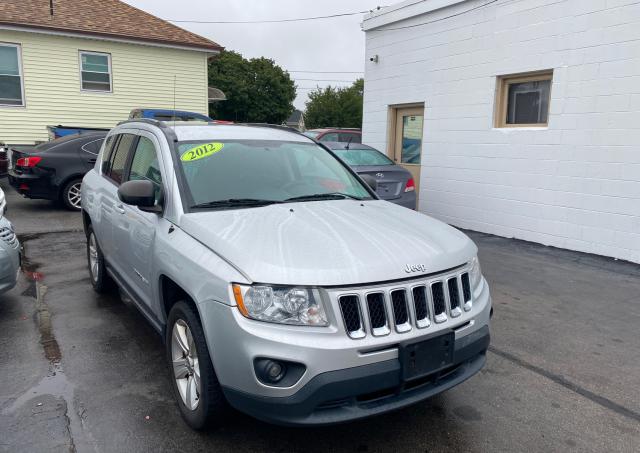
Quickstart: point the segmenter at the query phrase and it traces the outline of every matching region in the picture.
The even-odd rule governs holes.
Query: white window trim
[[[5,47],[13,47],[17,49],[17,53],[19,74],[21,89],[22,104],[4,104],[0,102],[0,108],[25,108],[26,106],[25,90],[24,83],[24,74],[22,64],[22,51],[21,44],[15,43],[0,42],[0,46]]]
[[[113,78],[111,53],[80,50],[78,51],[79,73],[80,91],[83,92],[95,94],[113,94]],[[97,90],[87,89],[83,88],[83,83],[82,72],[92,72],[96,73],[105,74],[103,72],[89,71],[83,71],[82,62],[82,54],[105,56],[107,56],[108,63],[109,85],[110,90]]]

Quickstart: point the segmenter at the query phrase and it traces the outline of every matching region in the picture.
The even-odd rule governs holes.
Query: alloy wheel
[[[91,277],[94,282],[98,280],[100,261],[99,263],[97,243],[93,232],[91,232],[89,239],[89,261]]]
[[[193,411],[197,409],[200,402],[201,388],[199,360],[191,331],[184,320],[179,319],[174,323],[171,339],[171,346],[172,362],[175,381],[183,403],[189,409]]]
[[[67,195],[68,199],[70,205],[77,209],[81,209],[81,181],[76,183],[72,184],[69,188]]]

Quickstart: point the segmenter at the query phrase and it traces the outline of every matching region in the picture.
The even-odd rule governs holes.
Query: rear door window
[[[101,165],[101,169],[102,173],[106,175],[109,169],[109,164],[111,156],[114,146],[117,142],[119,135],[110,135],[106,140],[102,156]]]
[[[112,154],[108,171],[105,175],[119,186],[122,182],[127,162],[132,145],[137,137],[131,134],[121,134],[116,146]]]
[[[81,149],[86,152],[95,156],[97,156],[104,139],[100,139],[94,140],[86,143],[82,145]]]

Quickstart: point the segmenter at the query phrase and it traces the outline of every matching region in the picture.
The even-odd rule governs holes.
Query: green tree
[[[306,126],[309,128],[334,127],[342,127],[361,128],[362,122],[364,79],[358,79],[351,86],[344,88],[329,86],[325,88],[319,88],[309,93],[309,100],[306,104],[305,119]]]
[[[210,107],[210,114],[213,118],[238,122],[260,122],[280,124],[287,119],[294,109],[293,102],[296,96],[295,84],[288,74],[272,60],[263,57],[247,60],[238,53],[231,51],[225,51],[209,62],[208,75],[209,85],[220,89],[225,93],[227,100],[214,103]]]

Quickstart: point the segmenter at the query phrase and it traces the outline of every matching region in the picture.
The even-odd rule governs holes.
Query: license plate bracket
[[[440,335],[421,341],[402,345],[400,349],[400,355],[403,374],[403,378],[405,381],[423,377],[441,370],[453,364],[453,360],[455,339],[455,333],[451,331],[444,334]]]

